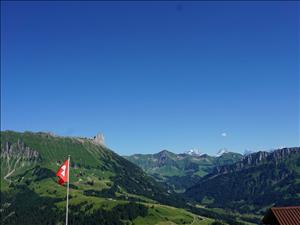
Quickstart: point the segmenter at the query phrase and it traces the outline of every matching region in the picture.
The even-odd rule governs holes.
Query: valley
[[[158,153],[154,154],[137,154],[130,156],[125,156],[125,158],[137,165],[141,168],[147,173],[156,179],[156,181],[166,184],[172,189],[177,192],[184,192],[186,188],[190,187],[194,185],[204,176],[212,172],[215,167],[233,163],[239,161],[243,157],[240,153],[226,152],[218,156],[212,156],[205,154],[190,154],[186,153],[176,154],[171,152],[167,150],[163,150]]]
[[[60,224],[64,222],[66,187],[57,184],[55,172],[64,159],[70,154],[72,158],[70,171],[70,224],[98,224],[99,222],[107,224],[191,224],[206,224],[215,220],[186,211],[184,204],[184,200],[179,196],[168,190],[146,174],[138,167],[101,145],[94,144],[92,140],[79,138],[59,137],[46,133],[34,133],[30,132],[20,133],[8,131],[1,133],[1,216],[3,224],[40,224],[41,219],[46,224]]]
[[[238,153],[226,152],[217,156],[181,154],[175,154],[167,150],[151,155],[145,155],[141,154],[123,158],[106,147],[101,143],[96,142],[92,139],[79,137],[62,137],[47,133],[3,131],[1,137],[1,217],[6,225],[22,224],[38,224],[42,220],[47,224],[63,224],[65,212],[66,187],[58,185],[55,172],[68,155],[71,155],[70,182],[70,202],[69,210],[70,224],[98,224],[143,225],[172,225],[176,224],[209,225],[222,221],[225,225],[259,224],[263,214],[267,208],[275,204],[287,205],[299,203],[299,183],[300,179],[299,174],[300,163],[299,148],[289,148],[276,150],[272,152],[259,152],[244,156]]]

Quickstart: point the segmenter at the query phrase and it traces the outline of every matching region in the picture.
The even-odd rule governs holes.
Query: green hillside
[[[28,132],[23,133],[7,132],[1,132],[1,154],[4,155],[4,149],[9,145],[12,154],[5,158],[1,164],[1,175],[7,182],[16,181],[20,176],[24,177],[23,182],[29,183],[33,180],[25,175],[30,171],[35,174],[38,169],[38,175],[53,177],[54,173],[62,162],[70,153],[71,157],[71,183],[76,186],[80,186],[86,190],[91,186],[97,186],[102,189],[112,188],[116,189],[121,189],[125,192],[146,196],[158,200],[163,200],[164,197],[169,195],[166,190],[163,190],[153,179],[148,177],[141,169],[103,146],[93,144],[91,140],[86,139],[74,138],[57,137],[44,133],[38,133],[36,134]],[[18,156],[18,151],[22,151],[23,147],[26,155],[26,149],[32,152],[37,152],[38,157],[27,157],[21,153]]]
[[[207,154],[201,155],[177,154],[164,150],[160,152],[155,154],[137,154],[130,156],[126,156],[125,158],[134,163],[140,167],[146,172],[160,182],[168,184],[174,190],[178,192],[182,192],[186,189],[194,185],[204,176],[213,171],[213,167],[229,164],[236,162],[242,158],[242,155],[238,153],[227,152],[218,157],[206,155]]]
[[[50,224],[60,225],[64,224],[66,197],[66,187],[58,185],[55,173],[67,156],[71,154],[70,183],[70,225],[80,224],[85,225],[95,224],[136,225],[172,225],[179,224],[208,225],[218,220],[230,225],[257,224],[261,218],[260,212],[264,212],[265,208],[275,203],[282,204],[299,202],[299,147],[294,154],[284,152],[271,154],[267,153],[253,154],[233,163],[241,156],[233,153],[225,153],[219,157],[213,157],[205,155],[198,157],[164,151],[152,157],[140,155],[141,162],[148,160],[148,175],[139,167],[100,144],[95,143],[94,139],[71,137],[61,137],[48,133],[16,132],[6,131],[1,133],[1,202],[0,213],[3,225],[21,225]],[[178,183],[178,187],[184,187],[193,176],[198,176],[199,182],[182,195],[174,192],[167,185],[163,185],[163,181]],[[151,173],[151,168],[156,163],[159,173]],[[205,173],[196,175],[200,171],[205,171]]]
[[[70,183],[70,224],[194,224],[210,224],[213,220],[190,213],[186,210],[164,205],[185,206],[184,201],[175,194],[161,186],[152,178],[148,176],[137,166],[103,146],[95,144],[92,139],[82,138],[59,137],[48,133],[37,133],[27,132],[21,133],[9,131],[1,132],[1,211],[2,224],[13,225],[32,224],[64,224],[66,187],[58,185],[55,173],[62,162],[71,154]]]
[[[218,167],[210,174],[204,177],[194,186],[188,189],[185,194],[192,199],[197,201],[210,207],[216,207],[229,209],[245,213],[256,213],[264,212],[269,207],[275,205],[280,206],[299,205],[300,201],[300,148],[287,148],[269,152],[260,152],[251,154],[235,164]]]

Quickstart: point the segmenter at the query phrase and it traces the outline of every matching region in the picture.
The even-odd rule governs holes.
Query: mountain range
[[[225,151],[215,156],[200,153],[196,154],[188,153],[176,154],[166,150],[153,154],[138,154],[125,157],[121,157],[104,145],[104,139],[102,135],[97,135],[93,138],[77,137],[60,137],[51,133],[37,132],[27,132],[1,131],[1,201],[0,212],[2,225],[42,224],[49,224],[62,225],[64,221],[66,198],[66,187],[58,185],[55,173],[66,157],[71,154],[69,225],[111,224],[120,225],[172,225],[177,224],[208,225],[225,224],[229,225],[258,224],[267,208],[276,205],[299,205],[300,199],[300,147],[285,148],[268,152],[262,151],[246,155]]]
[[[197,184],[187,189],[185,195],[198,202],[213,207],[220,207],[238,210],[240,212],[251,212],[255,213],[263,211],[267,208],[276,205],[281,206],[300,205],[300,147],[294,148],[286,148],[275,150],[271,152],[262,151],[250,154],[244,157],[239,161],[232,164],[215,167],[212,172],[199,180]]]
[[[178,207],[184,208],[184,201],[176,194],[162,186],[140,168],[112,151],[94,139],[71,137],[61,137],[48,133],[18,132],[6,131],[1,133],[1,224],[13,225],[44,224],[64,224],[66,188],[57,184],[56,171],[69,154],[71,157],[70,180],[70,197],[69,224],[137,224],[156,224],[160,222],[170,222],[179,224],[195,222],[197,224],[212,222],[212,219],[199,216]]]
[[[283,206],[300,204],[300,147],[285,148],[269,151],[261,151],[243,155],[222,150],[215,156],[211,156],[204,154],[175,154],[165,150],[153,155],[134,155],[126,158],[140,167],[159,182],[166,183],[176,191],[180,190],[184,196],[188,198],[192,201],[210,208],[220,208],[227,209],[241,213],[249,213],[258,214],[262,213],[269,207],[276,205]]]
[[[241,159],[243,156],[242,154],[225,151],[221,151],[223,152],[217,156],[212,156],[205,154],[201,154],[189,151],[189,152],[178,154],[173,153],[167,150],[164,150],[160,152],[155,154],[137,154],[130,156],[125,156],[125,158],[142,168],[146,172],[153,177],[159,182],[166,184],[174,190],[178,192],[184,192],[186,188],[190,187],[195,184],[204,176],[212,172],[215,167],[234,163]]]

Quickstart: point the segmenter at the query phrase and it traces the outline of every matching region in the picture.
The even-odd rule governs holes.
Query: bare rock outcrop
[[[18,158],[19,160],[32,161],[37,161],[41,159],[39,152],[27,146],[19,139],[17,139],[19,140],[15,143],[6,142],[1,145],[1,159],[9,159]]]
[[[239,161],[234,164],[230,165],[220,166],[216,167],[213,172],[215,174],[223,173],[227,173],[233,171],[235,171],[254,166],[256,166],[265,161],[272,161],[278,163],[283,160],[290,155],[295,154],[300,154],[300,149],[299,147],[295,147],[293,148],[284,148],[280,149],[270,152],[263,151],[257,152],[247,155]]]
[[[105,139],[103,134],[102,133],[98,133],[95,137],[94,135],[93,141],[95,144],[105,146]]]

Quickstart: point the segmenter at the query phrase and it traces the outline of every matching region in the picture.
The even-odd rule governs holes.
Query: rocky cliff
[[[105,139],[103,134],[102,133],[98,133],[95,137],[94,135],[93,141],[95,145],[96,144],[100,145],[105,146]]]
[[[215,167],[213,174],[224,173],[226,173],[243,169],[248,168],[253,166],[257,166],[262,163],[269,161],[273,162],[278,163],[285,159],[288,155],[295,154],[300,154],[300,148],[298,147],[294,147],[292,148],[285,148],[270,152],[262,151],[254,153],[247,155],[244,157],[239,161],[234,164]]]
[[[41,161],[41,157],[38,151],[35,150],[27,146],[19,139],[14,143],[12,143],[8,141],[1,142],[1,152],[0,156],[1,160],[1,176],[3,176],[4,180],[5,180],[10,183],[12,181],[8,178],[13,175],[17,169],[24,168],[25,166],[29,166],[35,164],[40,161]]]
[[[6,143],[1,143],[1,159],[5,159],[7,160],[15,158],[22,160],[29,161],[37,161],[41,159],[39,152],[27,146],[19,139],[18,139],[16,143],[4,142]]]

